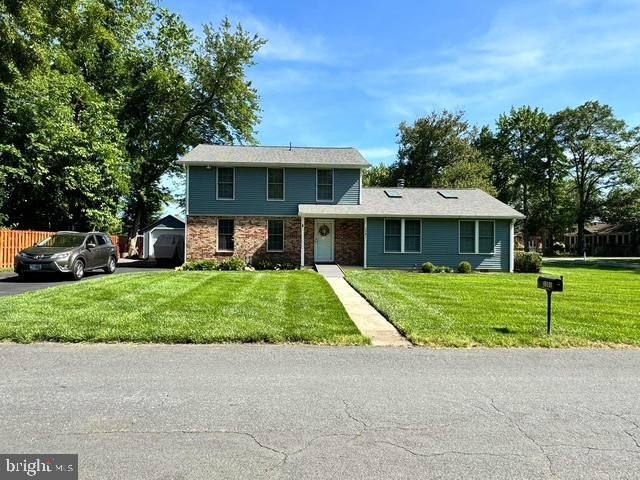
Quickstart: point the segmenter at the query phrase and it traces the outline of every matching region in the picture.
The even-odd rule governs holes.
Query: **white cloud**
[[[298,62],[313,62],[326,63],[330,61],[331,57],[324,38],[319,35],[307,35],[293,30],[280,23],[276,23],[253,15],[244,15],[241,20],[243,27],[265,39],[267,43],[259,50],[258,57],[271,60]]]
[[[460,46],[429,53],[421,58],[402,59],[379,70],[362,75],[368,82],[362,87],[367,94],[379,100],[386,113],[395,117],[408,119],[432,109],[448,108],[452,109],[488,105],[499,101],[508,102],[523,97],[527,92],[571,77],[606,73],[640,66],[640,2],[617,0],[609,3],[568,0],[562,2],[545,1],[511,3],[497,13],[490,27]]]
[[[398,149],[394,149],[386,147],[375,147],[371,148],[362,148],[358,150],[366,159],[371,160],[379,160],[391,158],[396,156],[397,150]]]

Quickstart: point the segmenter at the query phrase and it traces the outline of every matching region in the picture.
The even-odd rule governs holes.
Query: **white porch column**
[[[363,257],[363,268],[367,268],[367,217],[365,217],[364,220],[364,234]]]
[[[509,264],[509,270],[512,274],[514,270],[514,261],[515,241],[514,228],[515,220],[512,220],[510,224],[510,241]]]
[[[301,267],[304,267],[304,258],[305,252],[304,254],[305,233],[305,218],[301,216],[301,236],[300,257],[300,263]]]

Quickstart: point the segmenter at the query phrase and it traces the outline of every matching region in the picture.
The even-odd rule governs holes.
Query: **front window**
[[[38,246],[43,247],[63,248],[74,247],[79,247],[83,242],[86,237],[82,235],[68,234],[58,234],[47,238],[39,243],[38,242]]]
[[[420,241],[421,237],[420,226],[420,220],[404,220],[404,252],[411,252],[415,253],[420,252]]]
[[[284,249],[284,220],[268,220],[268,232],[267,251],[272,252],[282,252]]]
[[[385,220],[385,252],[401,252],[401,220]]]
[[[388,253],[419,253],[421,250],[421,220],[417,219],[387,219],[385,222],[385,240],[384,251]]]
[[[234,249],[234,219],[219,219],[218,224],[218,251],[228,252],[232,252]]]
[[[317,170],[317,201],[333,201],[333,170],[328,169],[326,170]]]
[[[232,200],[234,199],[234,168],[217,168],[217,199]]]
[[[494,221],[478,221],[478,232],[479,236],[478,245],[479,248],[478,253],[493,253],[494,249]]]
[[[267,200],[284,200],[284,169],[273,169],[269,168],[267,176],[268,176],[268,185]]]
[[[475,221],[460,221],[460,253],[475,253]]]
[[[495,237],[495,225],[494,221],[460,221],[459,226],[459,251],[462,255],[466,253],[473,254],[493,254],[494,250]]]

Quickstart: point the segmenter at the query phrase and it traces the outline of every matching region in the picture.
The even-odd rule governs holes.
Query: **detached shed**
[[[143,259],[155,259],[154,246],[161,235],[170,234],[180,236],[184,239],[185,231],[185,224],[184,220],[173,215],[168,215],[149,225],[143,229]]]

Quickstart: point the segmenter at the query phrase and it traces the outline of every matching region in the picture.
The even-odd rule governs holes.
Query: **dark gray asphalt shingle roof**
[[[400,216],[458,218],[502,218],[506,219],[525,218],[522,214],[490,195],[479,189],[462,189],[384,188],[362,188],[362,205],[338,205],[304,204],[299,205],[299,215],[309,217],[325,215],[350,216],[354,217],[363,216]],[[392,190],[400,192],[401,198],[390,198],[384,190]],[[438,191],[450,193],[457,197],[449,199],[443,197]]]
[[[246,166],[259,165],[315,167],[354,167],[359,168],[368,167],[369,164],[356,148],[331,148],[299,147],[255,146],[228,146],[200,144],[180,159],[178,164],[201,165],[237,165]]]

